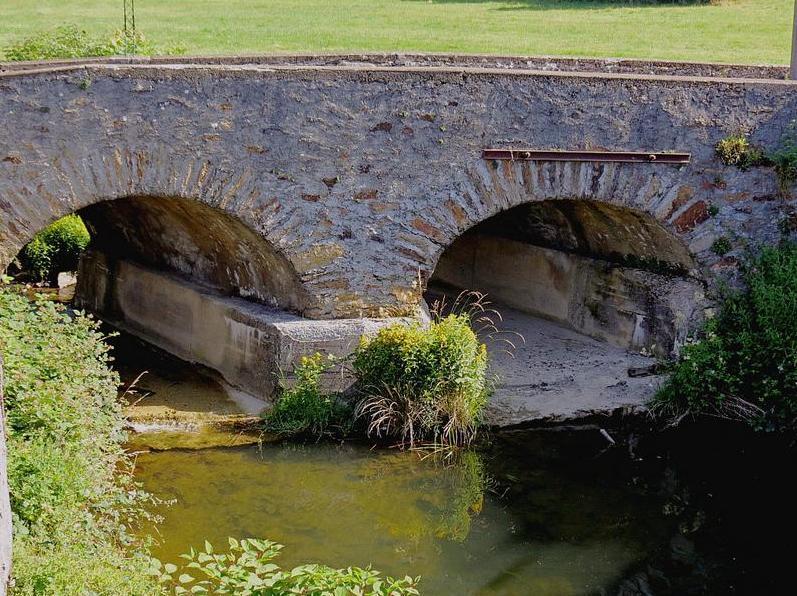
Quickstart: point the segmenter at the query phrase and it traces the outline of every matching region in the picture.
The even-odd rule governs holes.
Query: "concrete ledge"
[[[362,335],[374,333],[381,327],[396,322],[410,322],[408,318],[312,320],[242,299],[220,295],[210,288],[127,261],[113,260],[101,253],[90,251],[81,260],[75,305],[95,313],[111,324],[187,361],[204,365],[220,373],[228,383],[267,402],[272,397],[282,376],[290,383],[294,366],[304,356],[317,353],[346,357],[354,351]],[[323,385],[330,390],[343,390],[351,384],[351,378],[343,366],[339,366],[325,377]]]
[[[583,58],[556,56],[507,56],[478,54],[422,53],[316,53],[312,54],[268,54],[217,56],[142,56],[93,58],[85,59],[0,63],[0,73],[93,65],[201,65],[246,66],[352,67],[367,70],[378,67],[405,68],[476,69],[523,70],[555,72],[569,72],[694,77],[712,77],[746,79],[788,79],[788,67],[781,65],[752,65],[613,58]]]

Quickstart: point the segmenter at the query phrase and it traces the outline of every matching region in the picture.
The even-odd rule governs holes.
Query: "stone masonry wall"
[[[773,148],[797,112],[797,84],[788,81],[546,71],[447,65],[439,59],[433,67],[290,63],[266,64],[89,64],[0,73],[0,267],[4,267],[35,232],[62,215],[101,201],[133,196],[179,197],[203,202],[235,218],[264,237],[291,266],[311,299],[304,316],[317,318],[399,315],[414,309],[442,251],[468,228],[511,206],[542,199],[591,199],[649,213],[695,254],[699,277],[734,271],[738,254],[750,243],[775,241],[792,207],[777,197],[774,173],[764,169],[742,172],[717,162],[713,145],[727,134],[746,129],[754,142]],[[513,146],[555,149],[594,149],[691,152],[690,165],[535,162],[485,162],[480,155],[483,148]],[[709,249],[721,234],[731,237],[735,251],[720,257]]]

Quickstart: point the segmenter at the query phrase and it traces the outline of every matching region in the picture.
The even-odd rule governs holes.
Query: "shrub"
[[[745,290],[729,291],[722,302],[717,316],[706,324],[700,340],[685,347],[668,380],[653,400],[652,409],[656,413],[680,420],[686,416],[702,414],[744,420],[758,428],[782,428],[793,427],[797,418],[797,244],[784,244],[778,247],[768,247],[744,266],[743,273],[746,286]]]
[[[779,193],[782,197],[787,198],[790,196],[791,187],[797,182],[797,126],[793,120],[782,138],[779,147],[768,156],[777,176]]]
[[[766,159],[765,155],[762,149],[752,146],[747,138],[744,134],[738,134],[729,136],[723,139],[717,144],[715,149],[718,156],[725,165],[735,166],[743,170],[760,165],[765,165]]]
[[[119,445],[124,438],[123,419],[117,399],[118,376],[108,368],[109,349],[95,321],[79,313],[69,316],[60,305],[43,301],[34,303],[0,285],[0,347],[4,356],[5,390],[8,439],[8,472],[14,529],[14,594],[157,594],[157,585],[147,573],[149,562],[145,544],[134,539],[129,531],[147,517],[143,506],[151,499],[132,481],[131,462]]]
[[[716,145],[716,151],[722,162],[728,165],[736,166],[743,170],[758,166],[772,166],[776,174],[778,183],[778,191],[781,197],[786,198],[790,196],[791,187],[797,182],[797,121],[791,121],[780,141],[778,148],[772,151],[765,151],[760,148],[752,146],[743,134],[728,136]]]
[[[62,271],[76,271],[80,256],[89,244],[90,236],[81,218],[76,215],[69,215],[58,220],[40,232],[21,251],[19,259],[23,268],[39,280],[54,281],[56,275]]]
[[[302,357],[294,372],[296,379],[294,385],[288,388],[283,380],[281,394],[272,409],[265,414],[265,430],[279,434],[296,435],[304,435],[320,437],[326,434],[344,433],[350,427],[351,411],[338,395],[323,393],[320,387],[321,376],[329,369],[330,361],[317,352],[312,356]]]
[[[6,59],[10,61],[26,61],[113,56],[118,55],[149,55],[159,53],[158,48],[146,40],[142,34],[117,30],[105,36],[94,36],[75,25],[65,25],[52,30],[39,33],[15,44],[5,49]],[[182,53],[177,47],[171,53]]]
[[[175,580],[178,569],[172,565],[166,566],[163,581],[175,594],[196,593],[233,594],[244,596],[291,594],[401,596],[417,595],[418,578],[394,579],[390,577],[382,577],[378,571],[353,567],[345,569],[334,569],[323,565],[311,564],[299,566],[287,572],[273,563],[283,546],[270,541],[253,539],[236,540],[229,538],[230,552],[222,554],[215,553],[212,546],[206,542],[204,552],[191,552],[183,557],[189,561]]]
[[[711,250],[720,257],[728,253],[732,248],[732,244],[729,238],[725,236],[721,236],[712,243]]]
[[[395,324],[382,329],[373,338],[363,338],[355,354],[353,365],[360,397],[356,416],[366,418],[368,435],[396,439],[411,446],[418,441],[429,440],[439,444],[454,445],[468,443],[476,433],[489,392],[486,376],[487,364],[486,346],[480,342],[470,325],[471,319],[467,313],[449,315],[435,322],[427,329],[418,324],[410,325]]]

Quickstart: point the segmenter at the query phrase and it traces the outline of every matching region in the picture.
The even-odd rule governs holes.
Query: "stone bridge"
[[[771,169],[740,170],[719,163],[713,147],[724,136],[744,130],[754,143],[774,149],[797,114],[797,86],[778,68],[551,59],[373,55],[369,56],[143,59],[0,65],[0,268],[5,268],[34,234],[64,214],[80,212],[93,234],[92,246],[80,267],[78,300],[104,317],[181,356],[215,368],[231,383],[264,397],[273,391],[276,370],[288,371],[298,355],[321,349],[346,354],[360,335],[391,317],[424,317],[424,297],[470,288],[486,291],[507,310],[510,327],[522,311],[557,323],[524,329],[536,337],[506,369],[506,391],[519,395],[495,419],[514,421],[562,412],[561,395],[596,392],[585,365],[612,372],[599,392],[608,410],[650,390],[651,382],[625,378],[625,369],[640,359],[625,352],[673,353],[710,307],[709,291],[718,276],[735,274],[738,255],[755,243],[774,242],[792,220],[789,202],[780,195]],[[602,152],[594,159],[484,159],[483,150],[503,148]],[[539,363],[565,358],[560,351],[546,352],[550,339],[565,343],[583,337],[574,366],[559,369],[560,380],[539,380]],[[613,152],[689,153],[689,163],[611,161]],[[731,253],[711,249],[721,236],[731,240]],[[609,345],[613,351],[594,361],[589,359]],[[560,405],[539,405],[554,394]],[[544,393],[558,383],[564,393]],[[588,409],[578,402],[568,413]]]

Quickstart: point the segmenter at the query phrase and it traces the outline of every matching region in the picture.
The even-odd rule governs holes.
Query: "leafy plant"
[[[426,329],[419,324],[407,325],[397,324],[381,329],[374,337],[362,339],[355,355],[353,365],[360,397],[356,410],[357,416],[366,419],[368,436],[396,439],[411,446],[420,441],[428,441],[448,445],[467,444],[476,433],[489,392],[487,377],[487,350],[471,327],[471,315],[464,312],[439,318]]]
[[[744,134],[731,135],[719,141],[715,148],[717,154],[722,162],[726,165],[735,166],[743,170],[760,165],[765,165],[766,159],[764,151],[760,148],[753,146]]]
[[[99,57],[122,55],[130,55],[181,54],[185,53],[185,48],[177,45],[166,48],[161,48],[151,43],[139,32],[116,30],[108,34],[97,36],[90,34],[76,25],[64,25],[49,31],[40,32],[5,49],[5,59],[11,61],[33,61],[59,59]]]
[[[773,166],[777,176],[779,193],[783,198],[788,198],[792,187],[797,181],[797,122],[792,121],[781,140],[780,145],[777,149],[769,154],[769,161]]]
[[[124,438],[122,413],[117,400],[118,376],[109,369],[109,349],[95,321],[80,313],[69,314],[60,306],[46,300],[33,303],[6,286],[0,286],[0,348],[3,352],[8,441],[8,473],[14,528],[14,594],[157,594],[157,584],[147,575],[148,557],[147,544],[134,538],[130,530],[149,518],[145,506],[154,500],[139,488],[132,479],[132,462],[120,447]]]
[[[330,368],[330,360],[319,353],[309,356],[302,357],[294,371],[295,379],[293,386],[289,387],[283,378],[282,385],[282,392],[272,409],[265,414],[265,430],[279,434],[296,435],[305,435],[318,437],[335,432],[345,432],[351,425],[351,410],[338,395],[325,393],[320,388],[321,377]]]
[[[381,576],[379,572],[368,568],[350,567],[346,569],[334,569],[323,565],[307,564],[285,571],[273,562],[283,546],[267,540],[249,539],[238,540],[229,538],[230,551],[226,553],[217,553],[207,541],[203,552],[192,551],[182,557],[188,561],[183,570],[168,564],[162,568],[156,561],[153,571],[174,594],[198,593],[203,594],[234,594],[244,596],[274,596],[292,594],[343,596],[349,595],[406,596],[420,594],[416,588],[419,578],[406,577],[402,579]]]
[[[685,347],[668,380],[651,403],[653,412],[676,420],[702,414],[746,421],[758,428],[793,428],[797,419],[797,245],[787,243],[777,247],[768,247],[744,266],[743,274],[746,286],[744,290],[728,291],[721,304],[718,315],[707,323],[699,340]]]
[[[62,271],[76,271],[80,256],[90,242],[90,236],[81,218],[76,215],[69,215],[58,220],[37,234],[20,252],[19,259],[23,269],[27,270],[38,280],[54,281],[55,276]]]
[[[797,181],[797,121],[792,121],[788,126],[777,149],[770,151],[765,151],[761,148],[752,146],[745,135],[741,134],[729,136],[719,142],[716,147],[716,151],[721,161],[727,165],[736,166],[743,170],[758,166],[772,166],[776,174],[778,183],[778,191],[781,197],[788,198],[792,187]]]
[[[726,236],[721,236],[715,240],[712,244],[711,249],[716,255],[722,256],[728,253],[732,249],[732,245],[730,239]]]

